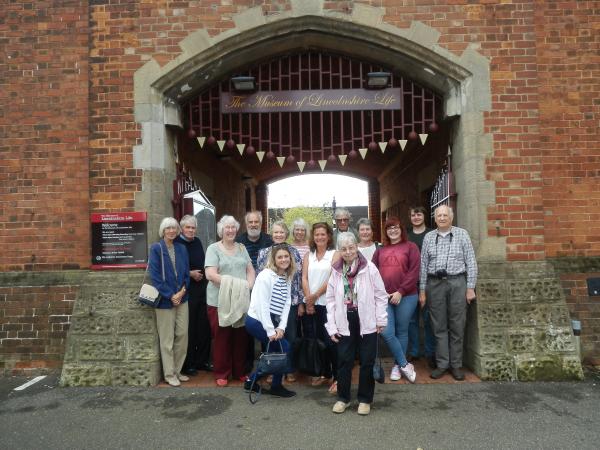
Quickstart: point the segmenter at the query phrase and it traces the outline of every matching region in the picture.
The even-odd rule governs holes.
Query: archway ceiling
[[[218,161],[232,163],[244,176],[253,178],[260,182],[300,173],[299,162],[305,173],[322,172],[321,165],[325,164],[325,171],[351,174],[364,178],[376,178],[391,166],[395,166],[410,155],[418,155],[434,145],[444,145],[439,126],[442,110],[442,100],[440,96],[403,77],[389,67],[328,52],[311,51],[280,55],[237,70],[182,105],[191,153],[202,152]],[[361,89],[365,87],[366,72],[384,71],[392,73],[389,86],[400,92],[401,108],[392,110],[240,113],[222,114],[220,110],[220,95],[231,92],[230,76],[250,75],[256,78],[258,92],[272,91]]]

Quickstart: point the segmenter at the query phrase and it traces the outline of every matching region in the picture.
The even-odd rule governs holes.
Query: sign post
[[[99,213],[91,214],[92,236],[92,269],[113,269],[142,268],[146,267],[148,253],[147,238],[147,212],[131,212],[129,213]]]

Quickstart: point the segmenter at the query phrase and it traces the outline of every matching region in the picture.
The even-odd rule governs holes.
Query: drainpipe
[[[581,322],[578,320],[571,320],[573,331],[575,342],[576,349],[580,362],[582,358],[580,337],[581,331]]]

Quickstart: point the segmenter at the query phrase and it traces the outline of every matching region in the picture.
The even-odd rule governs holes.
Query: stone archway
[[[453,159],[457,182],[456,189],[459,194],[460,225],[469,230],[481,256],[496,260],[505,260],[505,238],[487,237],[487,206],[495,201],[493,183],[485,179],[484,162],[492,150],[491,138],[483,133],[483,114],[491,105],[488,61],[471,48],[458,57],[436,44],[440,32],[415,21],[407,30],[383,22],[384,9],[357,4],[351,14],[325,14],[320,1],[304,2],[292,2],[292,11],[265,18],[260,7],[249,9],[233,17],[236,27],[211,38],[203,29],[191,34],[179,43],[183,53],[162,68],[153,59],[135,73],[135,115],[142,128],[142,144],[135,148],[134,165],[144,171],[144,191],[136,195],[136,208],[150,211],[149,229],[171,205],[162,186],[174,175],[173,152],[175,141],[167,126],[182,126],[178,104],[237,68],[252,61],[259,55],[275,54],[300,48],[317,48],[346,53],[350,48],[353,56],[383,62],[444,96],[445,117],[461,117],[454,132]]]

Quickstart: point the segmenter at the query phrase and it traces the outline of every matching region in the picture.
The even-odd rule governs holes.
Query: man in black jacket
[[[189,305],[188,349],[182,372],[186,375],[196,375],[199,370],[212,370],[212,365],[210,360],[211,338],[210,327],[207,314],[206,293],[207,281],[204,275],[204,269],[205,255],[202,243],[196,235],[197,221],[195,217],[190,215],[185,215],[180,222],[182,233],[174,240],[186,246],[189,258],[190,274]]]

